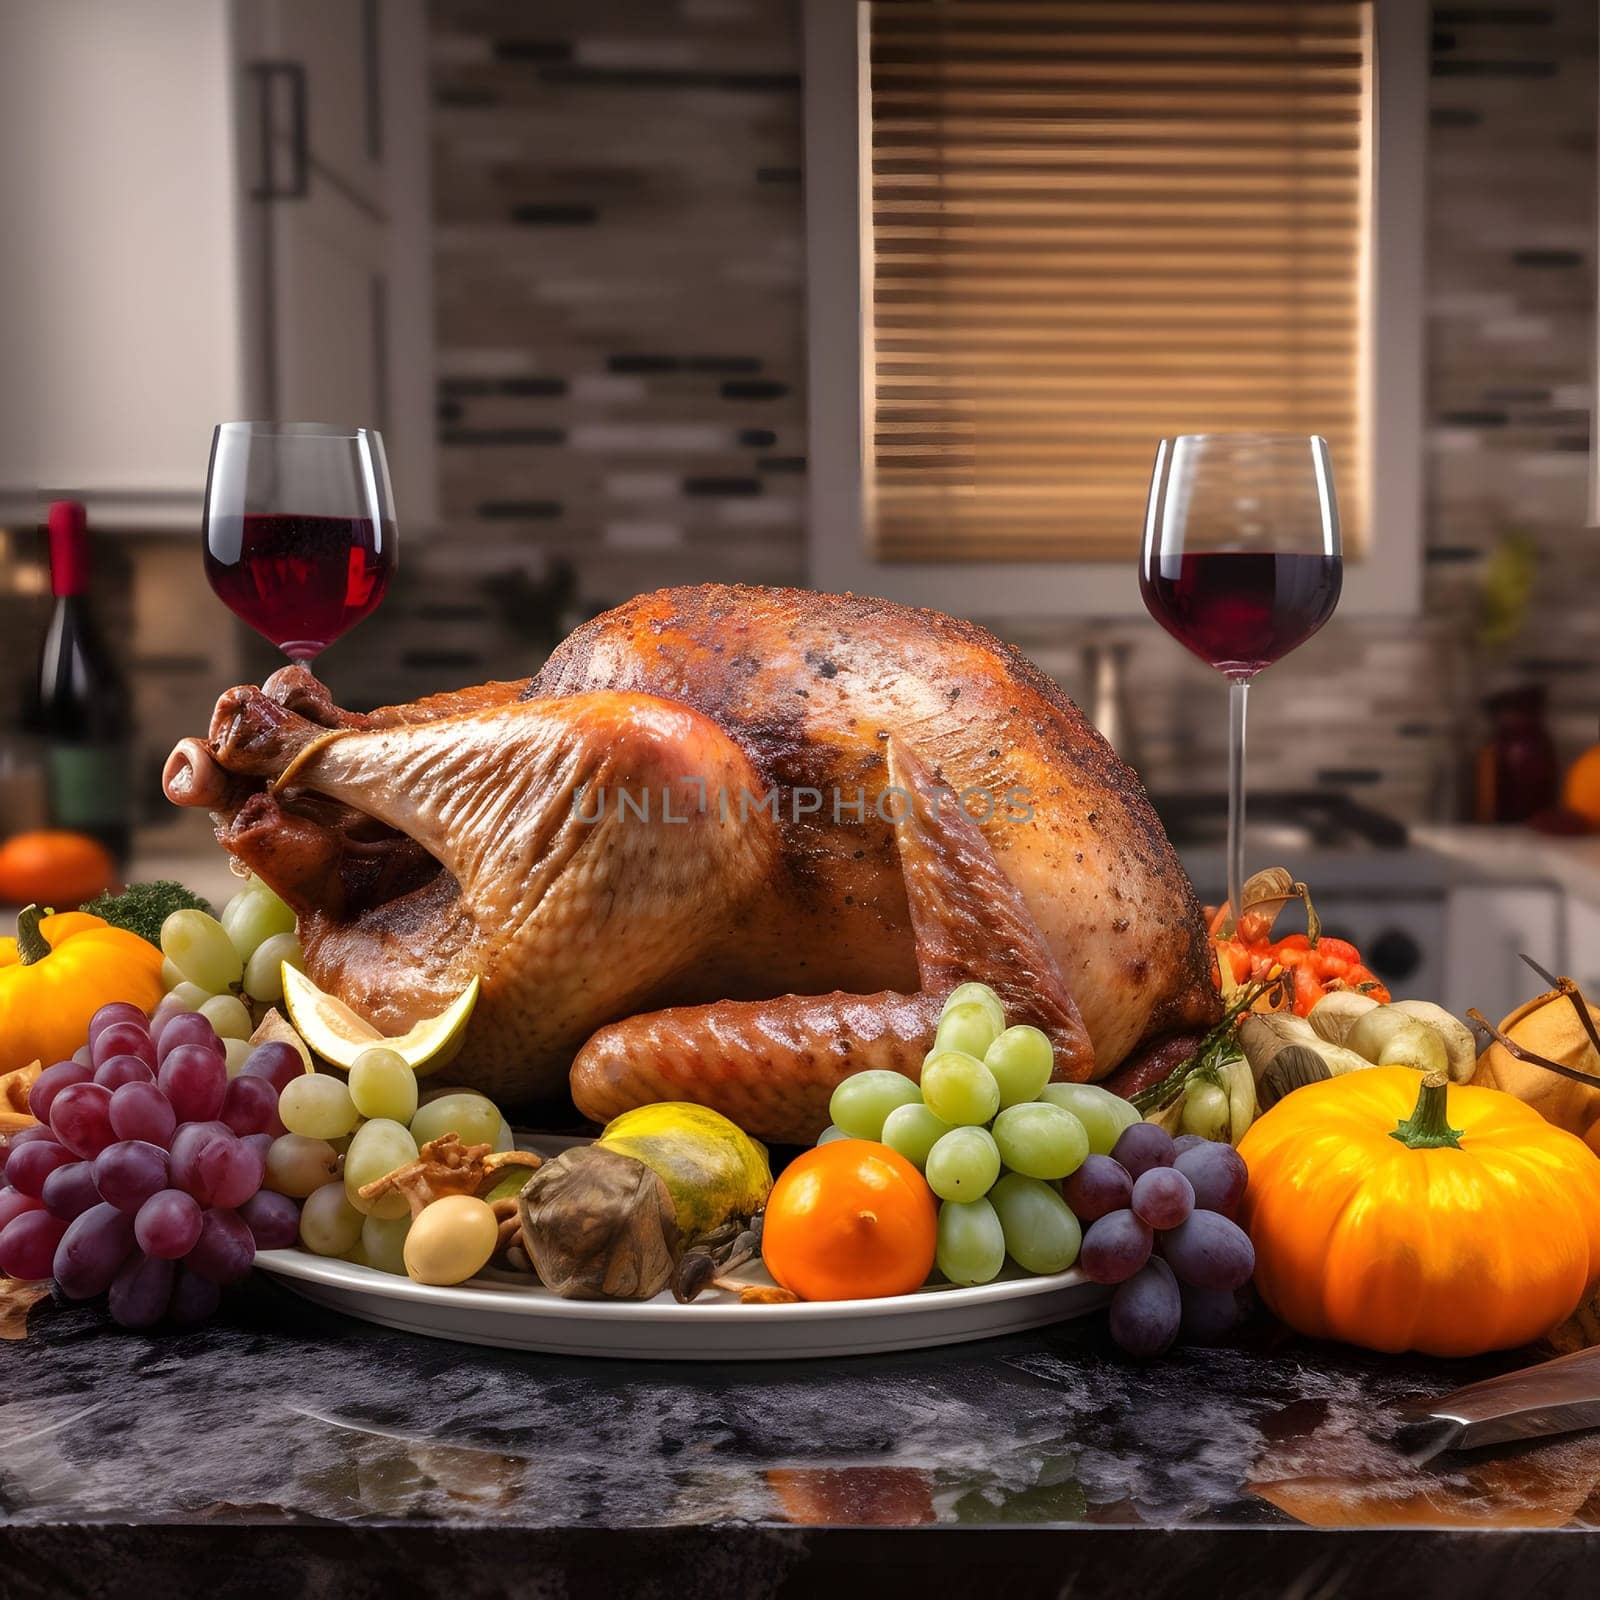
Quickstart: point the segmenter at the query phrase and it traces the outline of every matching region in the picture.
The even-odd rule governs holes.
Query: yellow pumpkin
[[[40,1059],[47,1065],[70,1057],[86,1040],[89,1020],[100,1006],[117,1001],[130,1002],[149,1013],[163,996],[161,951],[135,934],[111,926],[102,919],[79,911],[42,916],[35,905],[19,913],[17,937],[0,938],[0,1074]]]
[[[1453,1358],[1528,1343],[1571,1315],[1600,1270],[1600,1159],[1576,1137],[1553,1127],[1518,1099],[1496,1090],[1457,1084],[1404,1067],[1381,1067],[1299,1087],[1253,1124],[1238,1148],[1250,1172],[1241,1218],[1256,1248],[1255,1287],[1283,1322],[1308,1336],[1337,1339],[1391,1353],[1412,1350]]]

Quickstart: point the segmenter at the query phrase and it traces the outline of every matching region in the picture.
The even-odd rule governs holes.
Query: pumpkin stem
[[[1411,1149],[1460,1148],[1461,1130],[1450,1128],[1446,1117],[1448,1080],[1445,1074],[1437,1071],[1427,1074],[1423,1079],[1416,1106],[1409,1118],[1401,1121],[1390,1136]]]
[[[34,964],[51,954],[52,948],[40,929],[40,924],[43,914],[37,904],[31,904],[18,913],[17,924],[17,939],[19,962],[25,966]]]

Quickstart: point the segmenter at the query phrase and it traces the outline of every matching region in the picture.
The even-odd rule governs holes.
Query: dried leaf
[[[1558,1355],[1573,1353],[1600,1344],[1600,1292],[1590,1295],[1567,1320],[1548,1332],[1541,1342]]]
[[[643,1162],[597,1144],[567,1150],[536,1173],[520,1195],[523,1243],[543,1284],[565,1298],[649,1299],[662,1290],[672,1277],[679,1250],[679,1233],[673,1200],[663,1179]]]
[[[739,1303],[761,1305],[797,1303],[799,1297],[788,1289],[755,1285],[742,1287]]]
[[[277,1009],[273,1008],[268,1011],[250,1037],[249,1043],[253,1046],[268,1042],[284,1042],[293,1046],[301,1056],[308,1071],[314,1070],[314,1065],[309,1049],[291,1024]]]
[[[28,1316],[33,1306],[50,1297],[51,1287],[49,1281],[34,1281],[0,1277],[0,1339],[20,1340],[26,1337]]]
[[[0,1076],[0,1137],[37,1124],[28,1107],[28,1097],[32,1087],[42,1071],[42,1062],[36,1060],[30,1064]]]
[[[492,1181],[498,1181],[511,1168],[524,1168],[530,1173],[543,1165],[541,1157],[531,1152],[514,1150],[503,1152],[492,1153],[482,1161],[485,1177]]]
[[[1240,890],[1243,909],[1242,923],[1248,922],[1253,937],[1268,938],[1279,913],[1293,900],[1301,900],[1306,907],[1308,943],[1316,947],[1320,933],[1320,924],[1305,883],[1296,880],[1285,867],[1261,869],[1249,878]]]

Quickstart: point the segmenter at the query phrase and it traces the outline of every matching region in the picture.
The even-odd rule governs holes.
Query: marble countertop
[[[1580,899],[1600,906],[1600,834],[1572,837],[1543,834],[1525,827],[1459,824],[1455,825],[1417,825],[1410,829],[1410,841],[1483,878],[1512,882],[1546,882],[1555,884]]]
[[[317,1310],[258,1273],[201,1329],[149,1338],[112,1330],[97,1308],[45,1302],[34,1308],[25,1340],[0,1344],[0,1586],[6,1596],[125,1593],[206,1570],[209,1590],[229,1594],[261,1560],[302,1593],[325,1593],[318,1563],[359,1563],[340,1596],[415,1593],[416,1563],[449,1563],[455,1600],[502,1590],[511,1571],[606,1572],[616,1593],[776,1593],[802,1573],[849,1593],[865,1558],[899,1562],[902,1573],[955,1559],[1003,1560],[1016,1593],[1059,1592],[1068,1572],[1125,1593],[1162,1592],[1174,1574],[1251,1596],[1315,1578],[1316,1593],[1379,1582],[1386,1593],[1413,1567],[1419,1593],[1452,1572],[1454,1594],[1583,1570],[1600,1547],[1600,1433],[1416,1463],[1397,1442],[1394,1404],[1520,1364],[1514,1355],[1456,1364],[1381,1358],[1294,1340],[1263,1321],[1230,1350],[1181,1350],[1154,1364],[1133,1363],[1110,1347],[1100,1318],[937,1352],[717,1369],[549,1358],[433,1342]],[[568,1582],[525,1592],[582,1592]]]

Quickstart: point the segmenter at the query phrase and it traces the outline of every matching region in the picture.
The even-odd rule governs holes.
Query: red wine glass
[[[1243,881],[1244,763],[1248,687],[1256,674],[1309,639],[1333,614],[1342,586],[1340,526],[1327,442],[1316,436],[1239,433],[1183,436],[1161,441],[1150,487],[1141,563],[1141,593],[1151,615],[1189,650],[1225,675],[1230,682],[1229,790],[1227,860],[1229,917],[1237,917]]]
[[[384,447],[378,431],[312,424],[234,422],[215,428],[208,474],[204,517],[206,574],[215,593],[238,616],[294,661],[309,664],[320,652],[375,609],[388,587],[397,559],[397,533]]]

